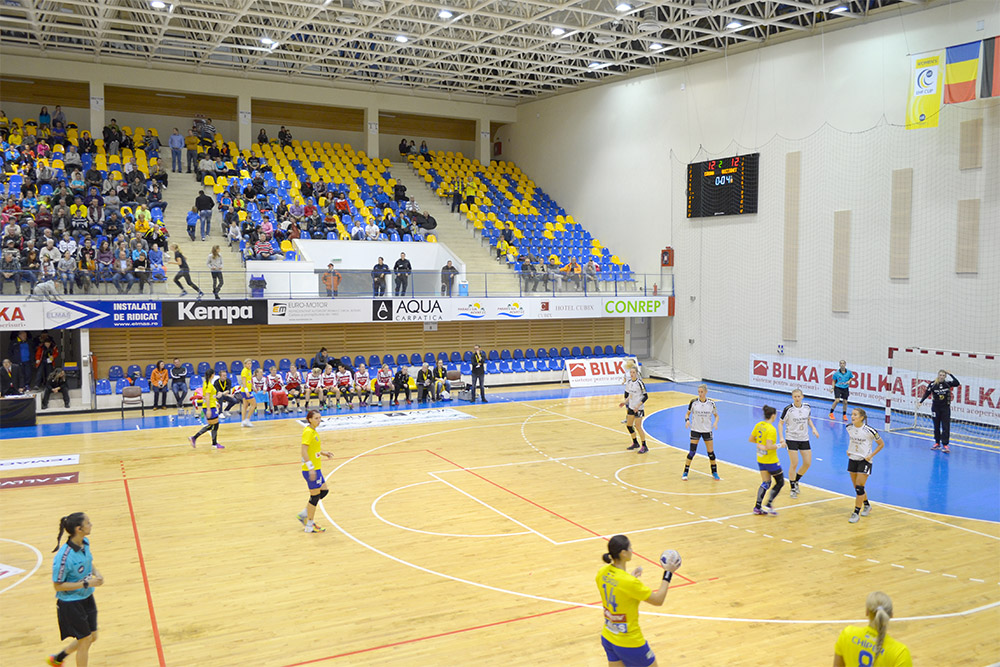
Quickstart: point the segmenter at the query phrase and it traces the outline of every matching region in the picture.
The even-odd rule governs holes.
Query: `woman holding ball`
[[[629,539],[623,535],[616,535],[608,541],[607,552],[601,556],[605,563],[596,576],[596,583],[602,598],[605,622],[602,632],[602,642],[610,667],[655,667],[657,663],[653,652],[644,638],[638,624],[638,607],[640,600],[656,606],[662,606],[673,574],[681,565],[679,556],[661,560],[664,571],[660,587],[654,592],[638,578],[642,573],[642,567],[637,567],[630,575],[625,567],[633,555]]]

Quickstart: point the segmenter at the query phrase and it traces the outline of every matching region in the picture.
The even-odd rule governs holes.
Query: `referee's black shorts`
[[[72,637],[76,639],[83,639],[97,631],[97,609],[93,594],[81,600],[71,601],[57,600],[57,614],[60,633],[63,640]]]

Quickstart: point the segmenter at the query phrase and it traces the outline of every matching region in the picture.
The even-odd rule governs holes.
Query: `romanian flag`
[[[981,83],[980,98],[996,97],[1000,97],[1000,40],[996,37],[983,40],[983,75]]]
[[[945,104],[975,100],[979,56],[980,42],[972,42],[965,44],[946,48],[946,57],[944,99]]]

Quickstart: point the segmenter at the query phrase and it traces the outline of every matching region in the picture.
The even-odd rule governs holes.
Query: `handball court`
[[[96,590],[100,636],[91,651],[91,665],[259,666],[332,665],[606,665],[599,635],[603,618],[594,579],[608,535],[628,534],[646,583],[655,588],[660,578],[656,558],[666,548],[678,549],[684,562],[662,608],[642,604],[641,626],[661,665],[828,665],[842,625],[862,622],[865,596],[874,589],[890,594],[896,611],[889,633],[909,646],[916,665],[988,665],[1000,657],[1000,452],[988,445],[954,443],[950,456],[932,452],[924,437],[890,433],[867,486],[874,512],[855,526],[846,521],[853,506],[843,425],[826,419],[826,402],[809,398],[820,437],[813,439],[814,463],[794,501],[785,488],[775,503],[779,517],[751,515],[759,478],[747,438],[764,402],[782,408],[788,396],[711,386],[709,396],[719,401],[720,425],[715,438],[722,482],[710,478],[703,444],[686,483],[680,476],[688,446],[682,418],[695,387],[651,382],[647,413],[649,454],[628,452],[617,387],[570,391],[559,386],[491,394],[489,405],[449,402],[440,421],[320,431],[324,447],[337,455],[323,465],[331,490],[316,516],[326,533],[306,535],[295,516],[309,496],[300,473],[300,424],[296,418],[261,420],[251,430],[224,421],[218,437],[227,449],[212,452],[207,434],[193,451],[186,440],[197,428],[193,418],[107,414],[41,419],[37,430],[2,432],[0,459],[79,454],[79,464],[3,472],[2,477],[79,473],[77,482],[26,488],[0,487],[0,563],[24,571],[0,580],[0,664],[39,665],[59,644],[50,572],[59,516],[82,509],[93,519],[92,547],[107,584]],[[882,412],[869,410],[872,425],[881,430]],[[778,453],[787,472],[787,451]]]

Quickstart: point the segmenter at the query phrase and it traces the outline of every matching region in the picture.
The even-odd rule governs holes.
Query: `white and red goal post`
[[[952,389],[951,416],[952,441],[966,440],[971,444],[1000,443],[1000,354],[963,352],[919,347],[888,347],[887,380],[884,390],[886,427],[888,431],[913,431],[920,435],[933,435],[933,422],[931,412],[931,397],[920,403],[929,384],[935,381],[939,370],[944,370],[955,376],[961,385]]]

